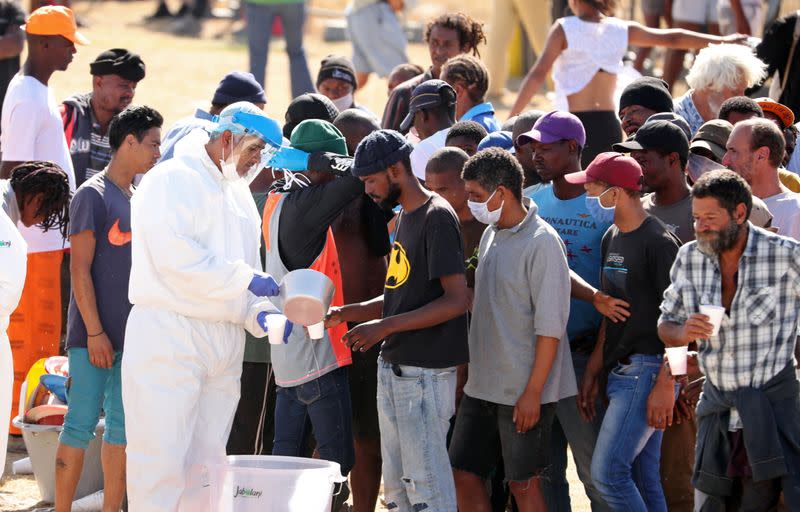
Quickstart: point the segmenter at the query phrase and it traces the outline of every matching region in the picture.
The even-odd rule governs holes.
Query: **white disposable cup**
[[[720,328],[723,317],[725,313],[725,308],[721,306],[711,305],[700,305],[699,309],[701,314],[708,316],[710,322],[713,326],[712,336],[717,336]]]
[[[283,344],[283,340],[287,319],[283,314],[271,314],[266,316],[268,339],[270,344],[278,345]]]
[[[313,340],[318,340],[323,338],[325,330],[324,322],[321,322],[307,326],[309,337]]]
[[[671,374],[674,376],[681,375],[685,375],[687,372],[688,346],[683,346],[679,347],[666,347],[666,356],[669,363]]]

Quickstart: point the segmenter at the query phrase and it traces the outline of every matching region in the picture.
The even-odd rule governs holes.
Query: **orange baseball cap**
[[[781,121],[785,129],[793,124],[794,124],[795,118],[794,114],[790,108],[773,100],[768,97],[763,97],[755,100],[764,112],[769,112],[777,116]]]
[[[83,35],[77,31],[77,26],[74,14],[72,10],[66,7],[60,6],[43,6],[32,12],[28,18],[27,23],[21,27],[26,33],[34,35],[55,36],[62,36],[76,44],[87,45],[91,42]]]

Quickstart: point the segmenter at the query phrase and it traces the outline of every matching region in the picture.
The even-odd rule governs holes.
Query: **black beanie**
[[[102,52],[90,65],[90,71],[93,76],[117,75],[126,80],[137,82],[141,80],[145,77],[145,65],[139,55],[132,53],[125,49],[116,48]]]
[[[632,105],[640,105],[658,113],[674,111],[673,100],[666,82],[661,79],[653,77],[640,77],[629,84],[623,91],[620,98],[619,110]]]
[[[382,129],[371,133],[360,142],[356,149],[353,162],[352,172],[355,177],[362,177],[384,171],[412,153],[413,147],[398,131]]]
[[[320,69],[317,78],[316,83],[317,89],[321,82],[329,78],[335,78],[346,82],[352,85],[354,90],[357,88],[356,72],[354,66],[350,60],[343,56],[329,55],[322,60]]]
[[[329,98],[317,93],[307,93],[296,97],[288,106],[285,116],[285,123],[283,127],[283,134],[285,138],[290,139],[292,131],[301,122],[308,119],[317,119],[327,121],[331,123],[335,120],[339,113],[339,111]]]

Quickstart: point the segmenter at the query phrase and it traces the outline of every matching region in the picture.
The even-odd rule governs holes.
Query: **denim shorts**
[[[68,411],[65,417],[63,430],[59,439],[62,444],[77,448],[86,449],[95,436],[95,432],[102,410],[105,414],[105,430],[102,438],[107,444],[118,445],[126,445],[125,422],[121,390],[121,372],[122,352],[115,352],[112,368],[108,369],[99,368],[91,364],[87,348],[68,348],[70,379],[68,390]]]
[[[458,410],[454,432],[449,451],[451,463],[454,469],[466,471],[485,479],[490,478],[501,453],[503,458],[504,468],[507,481],[522,482],[543,474],[549,465],[550,439],[557,403],[541,404],[540,420],[532,429],[523,434],[518,433],[512,418],[514,407],[490,402],[464,395]]]

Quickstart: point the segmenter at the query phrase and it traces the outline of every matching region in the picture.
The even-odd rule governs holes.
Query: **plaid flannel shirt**
[[[728,314],[724,315],[718,336],[711,339],[699,340],[699,365],[706,377],[721,391],[731,391],[745,387],[760,387],[794,361],[794,351],[798,330],[798,316],[800,312],[800,243],[792,239],[776,235],[748,224],[748,239],[738,267],[738,286]],[[691,242],[681,247],[671,271],[671,284],[664,294],[659,322],[669,321],[683,324],[690,314],[699,312],[700,304],[722,304],[722,279],[718,259],[704,254],[698,250],[696,242]]]

